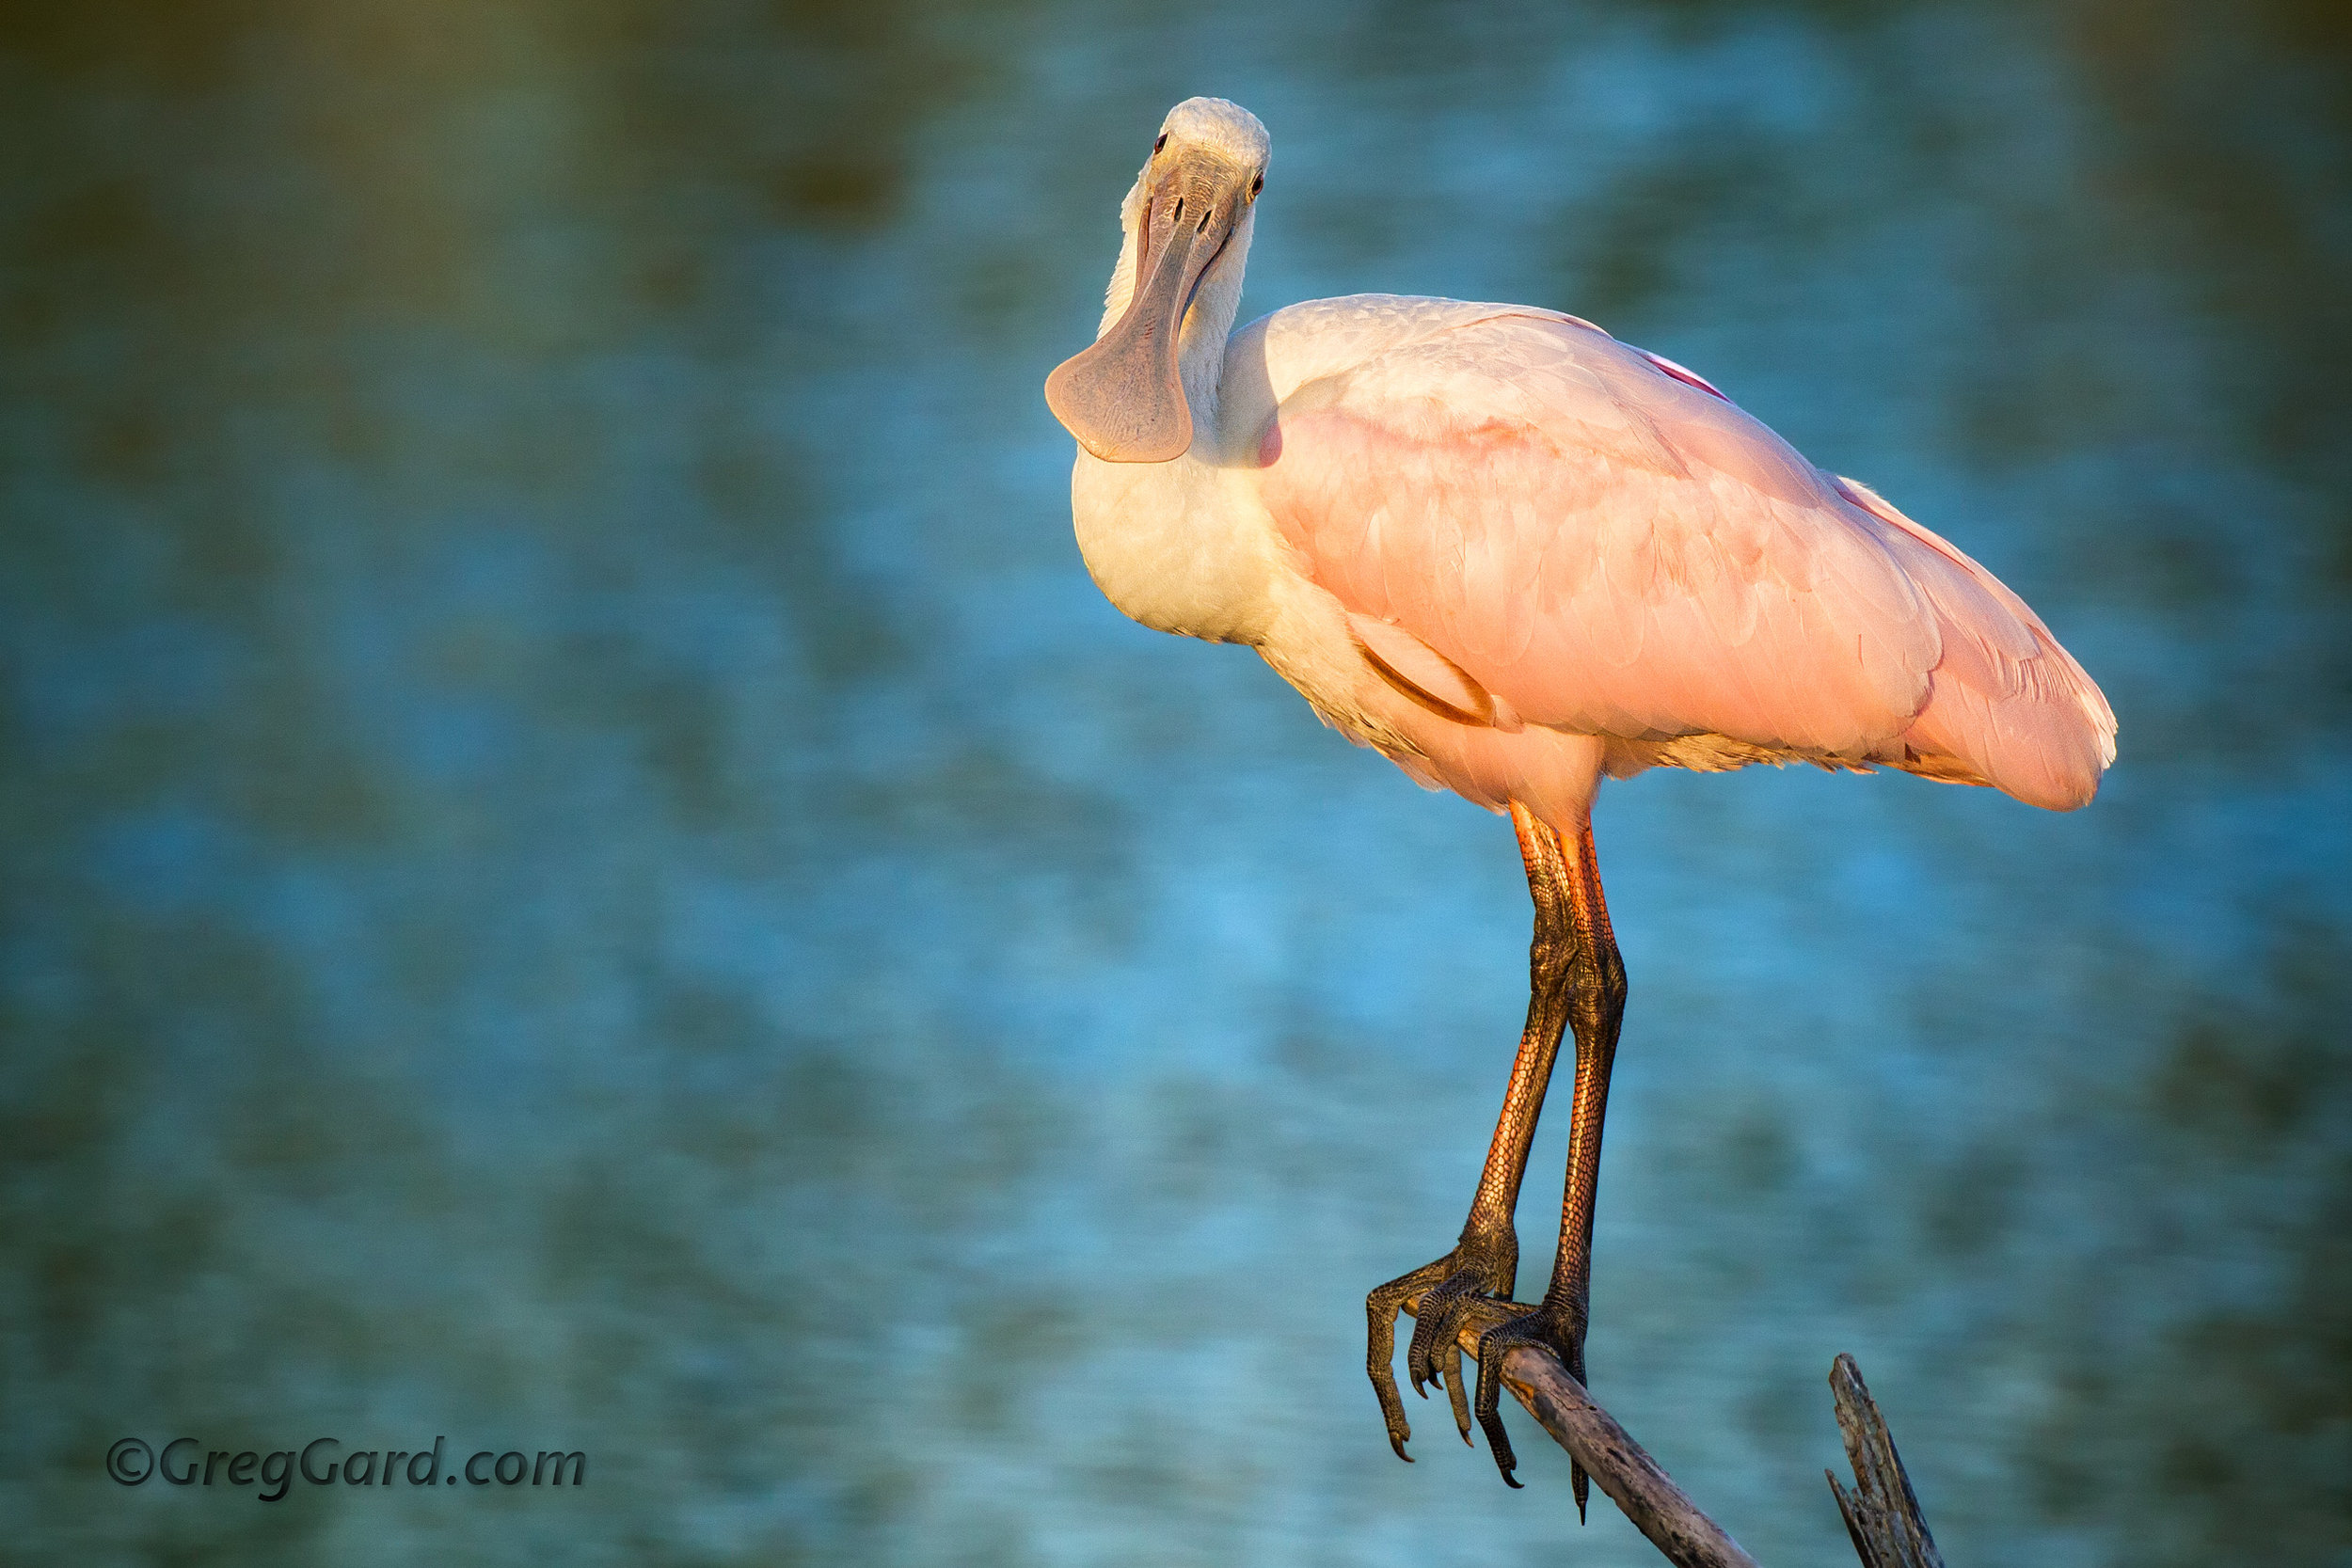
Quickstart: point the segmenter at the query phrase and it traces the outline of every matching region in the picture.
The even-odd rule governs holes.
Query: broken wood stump
[[[1916,1498],[1887,1428],[1851,1354],[1839,1354],[1830,1375],[1837,1419],[1856,1481],[1850,1493],[1833,1472],[1825,1472],[1864,1568],[1944,1568],[1942,1560],[1921,1514]]]

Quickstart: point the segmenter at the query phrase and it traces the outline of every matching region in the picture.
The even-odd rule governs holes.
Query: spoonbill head
[[[1535,909],[1529,1012],[1486,1163],[1455,1248],[1368,1296],[1368,1370],[1397,1454],[1410,1434],[1391,1369],[1395,1315],[1409,1303],[1418,1318],[1406,1362],[1415,1387],[1441,1384],[1466,1443],[1471,1425],[1455,1337],[1473,1303],[1502,1304],[1512,1315],[1479,1339],[1475,1417],[1507,1481],[1516,1465],[1498,1410],[1500,1355],[1514,1342],[1549,1344],[1583,1378],[1592,1220],[1607,1091],[1627,989],[1597,873],[1590,813],[1602,780],[1665,765],[1712,772],[1790,761],[1863,773],[1883,768],[2000,790],[2050,810],[2086,805],[2114,755],[2115,720],[2098,688],[2024,602],[1976,562],[1860,483],[1820,471],[1696,373],[1550,309],[1375,294],[1306,302],[1232,330],[1271,143],[1258,119],[1230,102],[1196,97],[1169,111],[1120,210],[1122,240],[1096,341],[1047,378],[1047,404],[1080,443],[1072,482],[1075,532],[1091,575],[1120,610],[1158,629],[1251,645],[1331,724],[1431,788],[1449,789],[1513,819]],[[1558,1049],[1570,1028],[1577,1043],[1561,1238],[1551,1280],[1539,1303],[1513,1303],[1518,1246],[1512,1216]]]
[[[1227,339],[1237,312],[1258,196],[1270,154],[1270,137],[1253,114],[1221,99],[1195,98],[1171,109],[1121,207],[1122,243],[1097,342],[1053,372],[1045,387],[1048,404],[1091,455],[1107,462],[1163,463],[1184,455],[1194,442],[1193,398],[1213,396]]]

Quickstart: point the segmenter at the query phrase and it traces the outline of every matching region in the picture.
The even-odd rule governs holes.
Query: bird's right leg
[[[1406,1302],[1420,1297],[1406,1365],[1414,1388],[1425,1398],[1424,1383],[1444,1385],[1463,1440],[1470,1443],[1470,1417],[1464,1389],[1456,1331],[1470,1302],[1483,1297],[1509,1299],[1515,1288],[1518,1246],[1513,1216],[1528,1154],[1569,1013],[1569,975],[1576,946],[1565,851],[1555,831],[1515,801],[1511,810],[1535,910],[1531,953],[1531,997],[1527,1020],[1479,1186],[1456,1248],[1443,1258],[1377,1288],[1367,1297],[1369,1373],[1382,1408],[1391,1446],[1404,1460],[1410,1432],[1393,1374],[1395,1319]]]

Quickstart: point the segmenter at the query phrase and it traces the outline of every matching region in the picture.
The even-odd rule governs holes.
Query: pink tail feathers
[[[1925,705],[1902,735],[1907,768],[1929,776],[1989,784],[2032,805],[2058,811],[2074,810],[2091,801],[2115,753],[2116,718],[2097,686],[2021,599],[1973,560],[1855,482],[1840,480],[1842,494],[1890,530],[1883,537],[1936,611],[1943,647]]]
[[[2031,681],[2025,690],[1990,694],[1939,671],[1934,678],[1928,703],[1902,737],[1908,751],[1920,758],[1919,772],[1988,784],[2026,803],[2055,811],[2073,811],[2091,801],[2113,753],[2112,727],[2101,729],[2079,692],[2062,682]],[[2089,694],[2104,707],[2092,687]]]

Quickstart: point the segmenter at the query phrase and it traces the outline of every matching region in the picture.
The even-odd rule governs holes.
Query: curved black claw
[[[1508,1296],[1516,1271],[1516,1248],[1472,1249],[1464,1245],[1449,1255],[1375,1289],[1367,1297],[1368,1344],[1367,1370],[1381,1406],[1391,1447],[1401,1460],[1412,1461],[1405,1447],[1410,1433],[1393,1374],[1395,1321],[1407,1301],[1421,1297],[1416,1329],[1408,1350],[1407,1368],[1415,1391],[1426,1399],[1425,1383],[1444,1386],[1464,1443],[1469,1443],[1470,1423],[1456,1332],[1469,1301]]]
[[[1554,1351],[1580,1383],[1583,1382],[1583,1316],[1548,1301],[1491,1328],[1480,1337],[1476,1356],[1479,1368],[1475,1413],[1505,1483],[1515,1488],[1521,1486],[1514,1478],[1517,1461],[1499,1412],[1501,1361],[1509,1349],[1518,1344],[1540,1344]],[[1581,1520],[1584,1515],[1589,1484],[1580,1465],[1572,1476]]]

